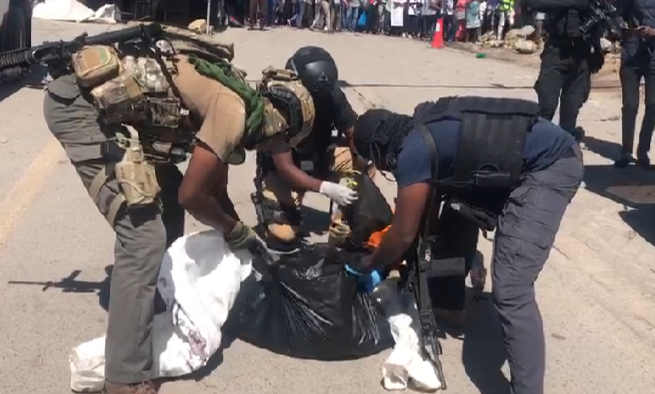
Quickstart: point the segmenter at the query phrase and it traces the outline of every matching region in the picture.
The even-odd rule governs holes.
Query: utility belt
[[[159,53],[153,58],[125,56],[121,59],[117,51],[112,46],[88,46],[72,55],[72,68],[77,78],[78,85],[84,94],[89,96],[99,112],[99,121],[108,125],[123,125],[125,132],[115,134],[115,141],[101,146],[103,157],[110,163],[93,180],[88,193],[96,200],[101,188],[113,174],[120,187],[121,194],[114,199],[105,217],[113,225],[119,209],[124,202],[129,209],[150,206],[157,203],[160,190],[154,165],[158,162],[175,162],[183,160],[191,148],[194,134],[187,132],[179,133],[180,129],[189,128],[189,111],[184,109],[172,81],[171,70]]]

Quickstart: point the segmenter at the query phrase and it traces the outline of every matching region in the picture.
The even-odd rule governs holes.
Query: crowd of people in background
[[[248,14],[245,19],[249,29],[263,29],[279,26],[286,26],[302,29],[320,30],[329,33],[345,31],[405,37],[432,41],[438,19],[442,20],[441,30],[445,42],[463,41],[468,42],[478,42],[483,34],[491,33],[498,40],[502,39],[507,30],[516,26],[515,17],[518,11],[514,0],[250,0]]]

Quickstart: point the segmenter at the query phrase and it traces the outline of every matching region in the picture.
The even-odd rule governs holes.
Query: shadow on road
[[[601,196],[623,205],[625,209],[618,214],[633,230],[651,244],[655,245],[655,227],[652,220],[655,216],[655,171],[649,171],[633,166],[623,169],[618,169],[609,165],[603,166],[585,166],[585,179],[586,189]]]
[[[599,155],[607,159],[614,161],[619,157],[621,150],[621,145],[613,142],[607,141],[590,136],[585,136],[583,140],[585,145],[586,149]]]
[[[13,82],[4,82],[0,83],[0,103],[24,87],[32,89],[42,89],[45,87],[44,80],[47,74],[47,68],[40,66],[34,66],[29,74],[28,74],[21,80]]]
[[[303,231],[307,233],[318,235],[323,235],[328,231],[331,221],[330,217],[330,213],[326,211],[322,211],[311,207],[303,206],[301,210],[303,217]]]
[[[655,245],[655,227],[652,223],[655,212],[655,171],[648,171],[635,166],[620,169],[610,165],[594,166],[586,165],[584,179],[587,190],[601,196],[623,205],[625,209],[618,214],[636,233],[650,243]],[[621,152],[621,144],[607,141],[588,136],[584,138],[586,149],[610,160],[615,160]]]
[[[506,359],[500,322],[491,297],[491,293],[483,293],[482,297],[473,297],[471,294],[467,295],[466,316],[466,327],[464,335],[462,354],[462,362],[466,373],[471,381],[482,394],[505,394],[509,392],[509,382],[501,370]]]
[[[110,265],[105,267],[106,278],[99,282],[78,280],[77,278],[82,271],[80,270],[74,270],[67,276],[58,281],[46,281],[42,282],[34,281],[8,281],[7,283],[11,285],[19,285],[42,286],[42,291],[46,291],[52,288],[56,289],[60,289],[65,293],[97,293],[99,305],[107,312],[109,304],[111,281],[111,277],[113,266]],[[155,314],[165,312],[166,308],[165,303],[157,291],[155,302]]]

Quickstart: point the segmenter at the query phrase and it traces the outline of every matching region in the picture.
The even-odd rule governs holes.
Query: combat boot
[[[134,384],[121,384],[113,383],[106,381],[103,389],[102,394],[157,394],[159,390],[159,385],[151,381]]]

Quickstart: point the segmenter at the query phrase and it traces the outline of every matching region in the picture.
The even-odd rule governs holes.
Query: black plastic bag
[[[248,297],[239,303],[247,305],[239,314],[239,330],[234,336],[253,345],[276,353],[298,358],[328,361],[354,359],[369,356],[391,347],[393,343],[387,323],[378,312],[367,295],[358,293],[356,280],[344,272],[343,264],[347,263],[356,266],[364,255],[340,251],[324,244],[310,245],[295,253],[281,256],[280,264],[272,268],[272,280],[252,285],[257,287],[255,292],[242,290],[239,296]]]
[[[380,190],[371,178],[365,172],[356,177],[358,199],[354,204],[341,208],[345,219],[351,230],[350,242],[357,246],[365,244],[373,233],[382,230],[386,227],[391,224],[393,217],[393,212],[386,199]]]

